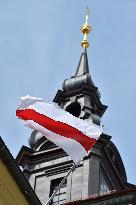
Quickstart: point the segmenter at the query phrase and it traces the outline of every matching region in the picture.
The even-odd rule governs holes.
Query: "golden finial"
[[[87,39],[87,35],[91,32],[91,27],[88,23],[89,10],[88,6],[86,9],[85,16],[85,23],[82,27],[81,30],[84,36],[82,43],[81,41],[81,46],[84,48],[88,48],[89,47],[89,43]]]

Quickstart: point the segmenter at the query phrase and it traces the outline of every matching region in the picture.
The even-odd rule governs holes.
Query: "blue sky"
[[[87,5],[91,9],[91,14],[89,21],[92,27],[92,32],[89,37],[91,46],[88,50],[88,54],[90,70],[94,83],[98,87],[102,95],[101,99],[104,104],[109,106],[102,119],[102,124],[104,124],[105,133],[111,135],[113,141],[119,150],[125,166],[129,182],[136,184],[136,136],[135,132],[136,126],[136,40],[136,0],[66,0],[19,0],[0,0],[0,69],[1,73],[0,82],[0,115],[1,117],[0,134],[15,158],[22,145],[27,145],[28,138],[31,134],[31,130],[23,126],[21,122],[15,117],[15,111],[17,106],[20,101],[20,97],[28,94],[32,96],[42,97],[52,101],[58,89],[60,89],[64,79],[72,76],[75,72],[82,50],[80,43],[82,39],[82,35],[80,29],[84,21],[84,12]]]

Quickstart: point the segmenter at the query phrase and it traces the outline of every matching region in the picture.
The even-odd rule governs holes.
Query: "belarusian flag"
[[[82,119],[75,117],[71,114],[65,111],[54,103],[50,103],[42,99],[37,98],[28,96],[26,96],[21,98],[21,103],[16,112],[16,116],[20,118],[25,121],[25,125],[42,133],[47,139],[51,141],[55,144],[60,147],[69,155],[70,155],[73,160],[77,165],[81,159],[88,154],[88,153],[92,147],[96,142],[102,133],[102,127],[99,126]]]

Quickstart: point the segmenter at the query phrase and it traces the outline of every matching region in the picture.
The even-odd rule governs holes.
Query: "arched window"
[[[75,102],[71,103],[71,104],[67,106],[66,111],[73,115],[73,116],[78,117],[79,117],[81,112],[81,108],[80,103],[76,102]]]

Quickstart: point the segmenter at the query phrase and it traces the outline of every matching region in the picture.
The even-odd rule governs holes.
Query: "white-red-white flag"
[[[16,112],[16,116],[20,118],[25,121],[25,125],[42,133],[46,138],[54,143],[58,146],[62,148],[68,155],[70,155],[73,160],[77,165],[81,159],[88,154],[88,153],[92,147],[96,142],[102,133],[103,130],[102,127],[76,117],[69,113],[64,110],[53,103],[50,103],[42,99],[37,98],[28,96],[26,96],[21,98],[21,103]]]

